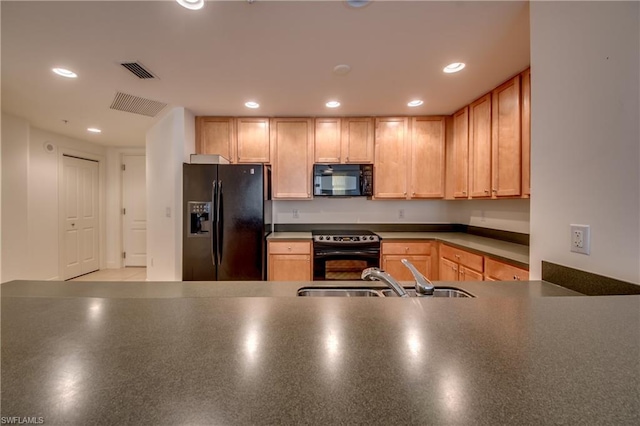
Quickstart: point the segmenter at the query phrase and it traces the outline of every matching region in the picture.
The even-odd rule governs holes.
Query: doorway
[[[144,155],[123,155],[122,159],[123,205],[123,258],[125,267],[132,266],[146,266],[146,231],[147,227],[146,220],[146,167]]]
[[[61,196],[62,206],[61,224],[63,238],[61,248],[62,263],[63,267],[62,278],[66,280],[98,270],[100,265],[99,240],[99,163],[96,161],[63,155]]]

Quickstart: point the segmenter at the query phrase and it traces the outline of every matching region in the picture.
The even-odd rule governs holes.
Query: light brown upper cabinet
[[[526,69],[521,75],[521,79],[522,103],[521,105],[522,111],[522,188],[523,196],[527,197],[530,196],[530,157],[531,113],[531,88],[530,69]]]
[[[315,163],[341,163],[341,118],[315,118]]]
[[[242,117],[238,118],[222,117],[196,117],[196,153],[201,154],[218,154],[228,159],[232,163],[270,163],[269,126],[269,118]]]
[[[374,162],[374,122],[373,118],[367,117],[346,117],[342,119],[342,163],[368,164]]]
[[[412,117],[410,130],[411,134],[410,153],[409,162],[411,163],[410,170],[410,198],[444,198],[445,156],[445,117]]]
[[[476,198],[491,198],[491,183],[492,179],[491,168],[491,140],[492,134],[491,127],[492,123],[491,118],[491,93],[489,93],[472,103],[469,107],[469,179],[471,197]]]
[[[375,118],[375,153],[374,176],[374,197],[381,199],[402,199],[407,198],[407,166],[408,146],[410,142],[409,127],[409,119],[405,117],[393,118]]]
[[[269,163],[271,159],[270,156],[269,130],[269,118],[240,117],[236,119],[237,139],[237,163]]]
[[[315,163],[347,163],[366,164],[373,163],[374,139],[374,126],[372,118],[364,117],[347,117],[343,118],[315,118]]]
[[[235,122],[233,118],[227,117],[196,117],[196,152],[199,154],[215,154],[223,156],[232,163],[236,163],[235,152],[236,143],[235,138]]]
[[[492,176],[492,197],[500,197],[517,196],[521,195],[521,168],[522,156],[521,133],[520,84],[520,74],[495,89],[492,94],[492,106],[491,110],[492,120],[492,162],[491,166]]]
[[[453,169],[452,173],[453,193],[453,198],[469,198],[468,188],[469,182],[468,176],[469,164],[469,107],[467,106],[454,114],[453,119],[452,160],[450,163]]]
[[[314,156],[313,150],[314,144],[314,133],[313,118],[272,118],[270,125],[272,162],[272,195],[274,199],[311,199],[312,172]]]

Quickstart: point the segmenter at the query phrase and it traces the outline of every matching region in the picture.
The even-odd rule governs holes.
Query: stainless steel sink
[[[449,288],[440,288],[436,287],[432,296],[424,296],[427,297],[435,297],[458,298],[466,298],[475,297],[470,294],[464,291],[459,289]],[[391,289],[384,289],[379,291],[386,297],[398,297]],[[416,297],[416,293],[415,289],[405,288],[410,297]]]
[[[298,296],[313,297],[397,297],[393,290],[389,289],[357,288],[338,288],[316,287],[307,287],[305,288],[300,288],[297,293]],[[436,287],[433,296],[424,296],[427,297],[447,297],[466,298],[474,296],[462,290],[453,288],[440,288]],[[407,286],[405,289],[411,297],[416,297],[415,289]]]
[[[382,297],[382,294],[378,290],[363,288],[300,288],[297,293],[298,296],[317,297]]]

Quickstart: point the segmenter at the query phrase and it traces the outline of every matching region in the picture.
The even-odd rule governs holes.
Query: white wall
[[[499,200],[462,200],[458,201],[428,200],[403,201],[399,200],[368,200],[364,198],[339,198],[334,199],[318,198],[308,201],[274,201],[274,224],[333,223],[458,223],[482,227],[529,234],[529,199]],[[294,218],[294,210],[298,210],[298,218]],[[400,218],[400,210],[404,210],[404,218]]]
[[[317,223],[450,223],[448,205],[447,201],[437,200],[418,200],[414,201],[378,200],[372,201],[365,198],[317,198],[306,201],[273,201],[273,218],[275,224]],[[293,217],[293,210],[298,210],[298,218]],[[404,210],[404,218],[400,218],[400,210]]]
[[[466,200],[450,201],[450,209],[452,213],[452,221],[463,224],[480,227],[529,234],[530,232],[530,199],[506,199],[504,200]]]
[[[31,127],[29,142],[28,212],[28,221],[29,271],[23,278],[48,280],[59,279],[59,186],[59,164],[63,153],[93,160],[99,161],[99,175],[100,183],[99,206],[101,229],[100,240],[101,268],[105,268],[106,215],[106,201],[105,197],[106,177],[106,148],[100,145],[67,137],[39,129]],[[46,142],[52,143],[55,147],[54,152],[48,152],[43,148]]]
[[[6,114],[2,114],[2,204],[2,220],[1,224],[2,234],[2,280],[7,281],[22,278],[29,268],[28,256],[28,218],[26,213],[28,206],[27,188],[29,164],[28,154],[29,124],[26,120]]]
[[[188,157],[190,147],[195,147],[194,116],[183,108],[179,107],[170,111],[147,132],[146,139],[147,217],[147,279],[151,281],[177,281],[182,279],[182,164]]]
[[[60,155],[64,152],[101,161],[100,179],[102,188],[105,188],[105,148],[85,141],[73,139],[31,127],[27,120],[2,113],[2,173],[3,177],[2,206],[2,282],[18,279],[59,279],[58,218],[58,179]],[[105,204],[104,190],[100,193],[101,235],[101,267],[104,263],[104,244],[106,233],[104,208]],[[56,147],[53,152],[46,151],[44,145],[48,141]]]
[[[530,7],[532,90],[532,187],[531,210],[531,275],[533,279],[540,278],[542,260],[640,284],[640,134],[639,123],[640,5],[636,2],[532,2]],[[570,253],[570,227],[572,223],[591,225],[591,255]]]

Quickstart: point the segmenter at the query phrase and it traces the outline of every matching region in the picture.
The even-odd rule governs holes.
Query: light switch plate
[[[570,224],[571,232],[571,245],[570,249],[572,253],[573,252],[590,255],[590,226],[588,225]]]

